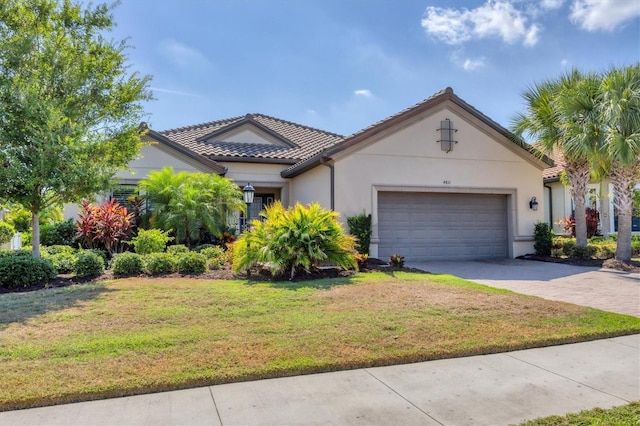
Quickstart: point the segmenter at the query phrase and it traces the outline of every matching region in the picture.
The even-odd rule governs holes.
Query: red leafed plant
[[[99,205],[95,205],[86,200],[82,202],[78,220],[76,223],[77,231],[77,238],[86,248],[95,248],[101,246],[105,248],[110,256],[115,252],[122,251],[122,241],[128,240],[134,227],[133,219],[133,215],[128,212],[126,207],[121,206],[119,202],[112,198],[104,202]]]
[[[587,227],[587,239],[599,234],[598,233],[598,227],[600,219],[599,213],[596,209],[592,208],[586,208],[585,215]],[[565,219],[559,222],[564,226],[565,232],[570,232],[571,236],[575,237],[575,217],[573,212],[571,217]]]

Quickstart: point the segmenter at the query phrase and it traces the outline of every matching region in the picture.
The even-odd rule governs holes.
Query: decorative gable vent
[[[457,129],[454,129],[450,120],[448,118],[442,121],[439,129],[440,133],[440,140],[436,141],[441,144],[441,149],[447,153],[453,150],[453,146],[458,142],[453,139],[453,133],[457,132]]]

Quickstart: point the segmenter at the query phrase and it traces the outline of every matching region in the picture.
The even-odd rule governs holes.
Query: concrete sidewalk
[[[543,416],[575,412],[596,407],[607,408],[640,399],[640,334],[616,338],[498,354],[276,379],[222,385],[185,390],[0,413],[0,425],[319,425],[507,425]]]

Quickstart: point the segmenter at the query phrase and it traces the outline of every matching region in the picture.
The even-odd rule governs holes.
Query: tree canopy
[[[140,146],[139,124],[143,116],[142,101],[152,99],[147,87],[150,77],[131,72],[127,63],[126,41],[113,41],[106,38],[114,23],[111,6],[104,4],[93,6],[69,0],[6,0],[0,3],[0,144],[0,199],[18,203],[32,213],[33,235],[32,243],[34,256],[39,256],[39,237],[38,214],[51,205],[66,202],[77,202],[106,188],[116,171],[126,168],[129,161],[137,156]]]

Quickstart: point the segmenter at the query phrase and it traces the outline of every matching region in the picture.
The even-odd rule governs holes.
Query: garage
[[[406,261],[433,260],[505,258],[509,256],[509,239],[507,209],[507,195],[491,194],[425,193],[403,192],[378,192],[378,217],[379,257],[387,260],[391,254],[398,254],[404,256]]]

